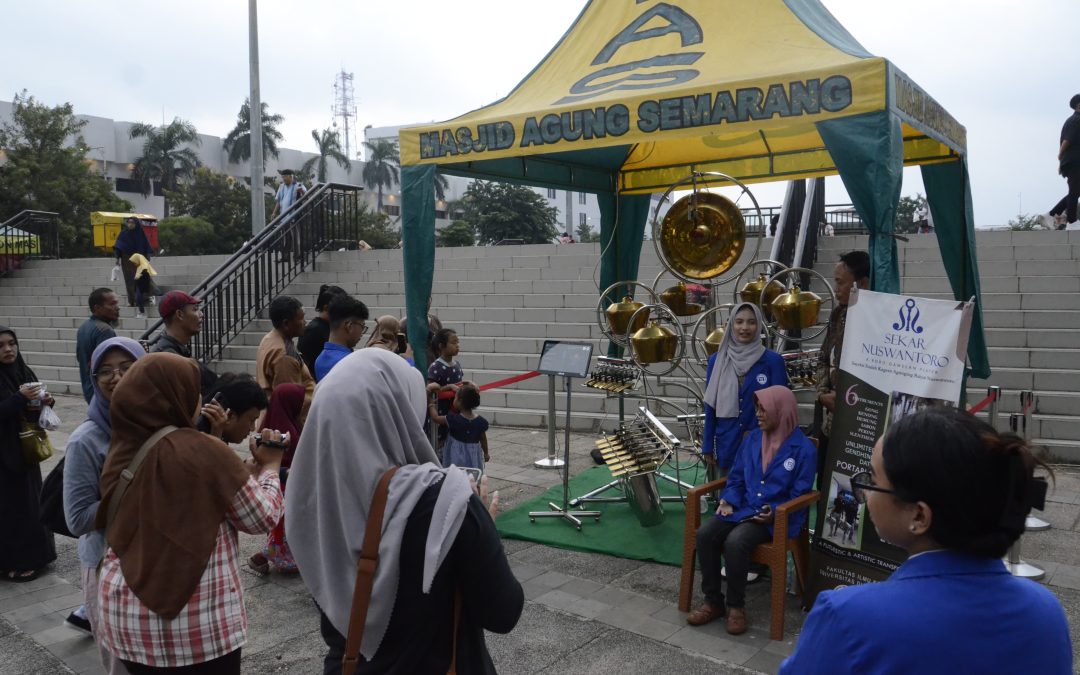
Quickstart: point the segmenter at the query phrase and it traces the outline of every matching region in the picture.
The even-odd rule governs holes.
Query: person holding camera
[[[238,531],[253,534],[269,532],[281,517],[282,503],[279,472],[285,445],[279,432],[267,428],[250,442],[251,458],[245,463],[221,440],[196,430],[194,421],[201,408],[199,368],[191,359],[164,353],[147,355],[134,363],[116,387],[110,404],[112,437],[101,480],[102,497],[94,526],[105,531],[107,549],[99,573],[100,639],[133,675],[170,672],[240,674],[241,647],[246,643],[247,620],[238,561]]]
[[[1048,675],[1072,673],[1072,649],[1067,618],[1058,599],[1046,587],[1011,575],[1001,559],[1023,533],[1028,512],[1044,505],[1046,482],[1033,476],[1036,466],[1046,468],[1023,438],[1008,432],[1001,433],[977,417],[951,407],[929,407],[894,423],[873,448],[869,470],[850,477],[855,499],[867,508],[879,539],[906,551],[908,558],[885,582],[844,587],[820,594],[807,618],[794,653],[781,666],[780,673],[807,675],[858,672],[947,674],[962,673],[1037,673]]]

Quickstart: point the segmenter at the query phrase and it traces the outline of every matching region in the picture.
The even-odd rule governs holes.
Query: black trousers
[[[128,671],[132,675],[241,675],[241,649],[236,649],[235,651],[213,660],[197,664],[172,668],[149,666],[128,661],[123,662]]]
[[[332,623],[324,613],[320,611],[320,631],[323,639],[328,648],[328,652],[324,659],[323,675],[340,675],[342,671],[347,638],[339,633]]]
[[[751,555],[755,547],[773,539],[765,525],[750,522],[734,523],[710,516],[699,529],[696,536],[697,549],[702,575],[702,589],[706,602],[716,607],[730,607],[741,608],[745,606],[745,591]],[[721,566],[726,567],[727,597],[721,591]]]
[[[122,275],[124,280],[128,303],[129,306],[134,306],[136,298],[135,287],[135,281],[134,276],[136,268],[135,264],[130,261],[127,257],[121,258],[121,265]]]
[[[1077,212],[1078,200],[1080,200],[1080,165],[1070,167],[1065,170],[1065,176],[1068,188],[1068,194],[1053,207],[1050,211],[1050,215],[1056,216],[1062,213],[1066,213],[1066,219],[1069,224],[1077,221]]]

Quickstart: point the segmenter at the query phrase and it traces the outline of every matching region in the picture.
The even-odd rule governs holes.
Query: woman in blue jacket
[[[744,595],[750,558],[755,547],[772,539],[775,507],[811,491],[816,473],[817,449],[798,427],[797,403],[794,394],[785,386],[771,386],[754,393],[758,427],[747,434],[740,447],[714,517],[710,519],[697,531],[696,542],[702,577],[703,605],[689,614],[687,620],[690,625],[701,625],[727,615],[726,631],[735,636],[747,630]],[[807,512],[803,510],[791,515],[788,521],[788,537],[795,537],[806,523]],[[720,591],[722,562],[726,564],[727,596]]]
[[[773,385],[788,385],[788,379],[783,357],[763,346],[761,338],[764,322],[760,308],[751,303],[741,303],[734,308],[718,351],[708,359],[704,400],[705,424],[701,451],[705,461],[717,470],[710,477],[727,475],[744,435],[757,426],[753,394],[757,391]]]
[[[866,504],[879,537],[905,550],[909,557],[886,582],[847,587],[821,593],[807,619],[794,654],[782,664],[781,673],[793,674],[870,672],[877,673],[1020,673],[1059,674],[1072,673],[1072,651],[1067,619],[1057,598],[1041,585],[1010,576],[1001,558],[1023,532],[1026,515],[1038,500],[1033,471],[1038,463],[1026,442],[1015,434],[1001,433],[965,412],[935,406],[898,421],[874,447],[869,471],[851,477],[856,498]]]

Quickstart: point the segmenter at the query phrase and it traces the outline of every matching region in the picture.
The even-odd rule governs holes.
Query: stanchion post
[[[544,458],[534,461],[534,466],[541,468],[562,468],[565,464],[564,460],[557,456],[556,445],[556,377],[553,375],[548,375],[548,412],[547,417],[548,425],[548,455]]]
[[[1036,580],[1043,578],[1046,574],[1043,570],[1022,560],[1021,555],[1021,549],[1022,535],[1009,549],[1004,562],[1010,573],[1014,576]],[[1024,412],[1010,414],[1009,421],[1010,430],[1022,436],[1026,436],[1026,416]],[[1035,531],[1039,529],[1047,529],[1049,524],[1036,518],[1034,519],[1029,515],[1025,524],[1025,529]],[[1021,405],[1023,411],[1025,402],[1024,395],[1031,392],[1021,392]],[[1037,521],[1034,528],[1030,526],[1032,520]],[[1046,527],[1038,527],[1038,523],[1043,523]],[[1025,427],[1022,431],[1021,426]]]
[[[1034,406],[1034,392],[1030,390],[1022,390],[1020,394],[1021,413],[1023,418],[1023,431],[1022,435],[1026,438],[1028,435],[1028,430],[1030,426],[1030,421]]]
[[[988,416],[989,424],[995,428],[997,428],[997,422],[1001,393],[1001,387],[994,385],[987,388],[987,396],[992,397],[988,410]]]

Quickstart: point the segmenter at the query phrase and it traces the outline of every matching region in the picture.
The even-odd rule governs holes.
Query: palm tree
[[[334,160],[347,171],[351,168],[351,162],[342,150],[340,139],[338,132],[325,129],[320,133],[316,130],[312,130],[311,134],[318,149],[318,156],[311,158],[304,163],[301,170],[302,173],[310,173],[314,167],[318,183],[325,183],[327,179],[328,158]]]
[[[377,139],[373,141],[364,141],[368,157],[362,172],[362,179],[368,188],[376,188],[378,192],[377,201],[378,212],[383,213],[383,187],[391,187],[399,181],[399,152],[396,142],[384,139]]]
[[[249,160],[251,156],[250,121],[250,100],[246,98],[238,114],[236,125],[223,140],[222,146],[228,153],[229,163],[240,164]],[[264,102],[261,105],[262,114],[261,119],[262,126],[263,164],[264,168],[269,157],[278,158],[279,154],[277,143],[283,140],[283,136],[277,127],[284,119],[281,114],[270,115],[268,111],[268,104]]]
[[[449,183],[447,178],[436,169],[434,181],[434,188],[435,198],[437,201],[441,201],[445,200],[446,192],[449,188]]]
[[[176,191],[179,179],[191,176],[200,163],[196,153],[190,148],[181,146],[188,144],[199,145],[200,141],[195,128],[190,122],[176,118],[169,125],[159,128],[143,123],[134,124],[129,131],[130,138],[145,138],[142,153],[133,163],[131,173],[132,178],[140,182],[144,197],[151,193],[153,180],[159,181],[164,189]],[[169,217],[168,199],[165,199],[164,216]]]

